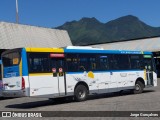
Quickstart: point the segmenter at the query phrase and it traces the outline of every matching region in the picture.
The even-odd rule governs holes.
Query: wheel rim
[[[78,95],[79,99],[80,97],[81,99],[85,97],[85,91],[81,91],[83,90],[79,91]]]
[[[139,91],[141,88],[139,84],[136,84],[135,89],[137,91]]]

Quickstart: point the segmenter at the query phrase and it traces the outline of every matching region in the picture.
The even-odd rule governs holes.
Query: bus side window
[[[73,54],[67,54],[66,63],[66,67],[68,68],[66,68],[68,72],[74,72],[78,71],[78,61],[79,61],[77,57],[77,55]]]
[[[142,67],[142,63],[140,59],[140,55],[130,55],[130,59],[131,69],[140,69]]]
[[[86,54],[79,54],[79,71],[84,71],[89,70],[89,64],[88,55]]]
[[[47,53],[29,53],[28,57],[29,55],[29,72],[34,73],[35,73],[50,72],[49,65],[49,54]]]
[[[111,69],[116,70],[126,70],[130,69],[129,56],[126,54],[114,54],[116,55],[111,55],[111,60],[110,58],[111,64]]]
[[[99,69],[102,70],[107,70],[109,68],[108,65],[108,56],[106,55],[100,55],[99,58]]]
[[[117,59],[114,58],[114,55],[111,55],[109,60],[110,62],[109,66],[111,67],[108,67],[112,70],[116,70],[119,69]]]
[[[93,56],[93,55],[89,57],[89,70],[93,71],[96,70],[97,70],[97,69],[96,56]]]

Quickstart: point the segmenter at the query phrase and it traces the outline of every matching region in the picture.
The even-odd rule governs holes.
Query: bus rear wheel
[[[139,94],[143,92],[144,86],[142,82],[138,81],[137,81],[135,85],[135,89],[133,91],[134,94]]]
[[[88,95],[87,88],[83,85],[78,85],[75,89],[75,94],[74,92],[75,96],[75,100],[79,102],[81,101],[85,101],[86,100]]]

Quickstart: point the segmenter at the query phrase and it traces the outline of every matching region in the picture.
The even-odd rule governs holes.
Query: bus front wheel
[[[139,94],[143,92],[144,86],[142,82],[138,81],[137,81],[135,85],[135,89],[133,91],[134,94]]]
[[[81,101],[85,101],[87,99],[88,91],[87,93],[87,88],[83,85],[78,85],[75,89],[75,100],[79,102]]]

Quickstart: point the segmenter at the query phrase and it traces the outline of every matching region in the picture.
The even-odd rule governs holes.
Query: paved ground
[[[49,111],[160,111],[160,86],[157,86],[156,88],[146,88],[142,94],[130,94],[132,93],[126,91],[123,95],[109,94],[100,95],[96,96],[90,96],[88,100],[83,102],[75,102],[70,100],[58,102],[54,102],[45,98],[32,98],[26,97],[22,98],[2,99],[0,101],[0,111]],[[129,118],[109,118],[113,120],[118,119],[126,120]],[[95,119],[107,119],[105,118],[101,118],[97,117],[99,118],[92,118]],[[158,81],[159,85],[160,85],[160,79],[158,79]],[[67,119],[65,118],[56,118],[59,119]],[[142,118],[147,120],[150,118]],[[75,118],[78,119],[85,119],[83,118]],[[142,119],[140,118],[136,118],[137,120]],[[91,118],[84,118],[89,120]],[[73,118],[66,118],[69,119],[75,119]],[[157,118],[153,118],[157,120],[159,119]],[[46,119],[50,119],[52,118],[48,118]],[[134,118],[130,118],[128,119],[132,119]]]

